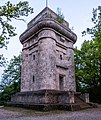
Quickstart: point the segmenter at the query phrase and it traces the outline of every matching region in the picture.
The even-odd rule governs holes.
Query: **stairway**
[[[80,105],[80,109],[85,109],[92,108],[92,106],[91,106],[87,103],[82,100],[79,96],[75,94],[74,99],[75,99],[75,103],[79,105]]]

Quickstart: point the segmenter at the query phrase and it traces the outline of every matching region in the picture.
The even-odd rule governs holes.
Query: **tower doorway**
[[[64,88],[64,75],[59,75],[59,90],[63,90]]]

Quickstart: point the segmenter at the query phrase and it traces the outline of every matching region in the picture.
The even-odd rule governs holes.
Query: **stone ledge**
[[[40,111],[45,111],[58,110],[74,111],[80,110],[80,108],[81,110],[80,105],[76,104],[39,104],[25,103],[26,104],[22,103],[10,102],[5,103],[5,106],[11,106],[25,108],[32,109]]]
[[[65,91],[53,90],[40,90],[36,91],[32,91],[22,92],[16,94],[12,96],[11,101],[14,102],[19,103],[17,104],[21,103],[25,104],[29,103],[33,104],[31,103],[36,104],[61,104],[74,103],[73,98],[74,93],[72,92]]]
[[[16,95],[20,94],[18,95],[23,94],[30,94],[28,95],[33,94],[43,94],[47,93],[56,94],[64,94],[62,93],[66,94],[73,93],[72,91],[66,91],[54,90],[46,89],[48,90],[44,89],[43,90],[31,91],[20,92],[16,94]]]
[[[57,31],[68,38],[74,43],[76,42],[77,38],[76,34],[71,31],[71,30],[67,28],[67,29],[62,26],[63,25],[57,24],[59,23],[54,20],[46,18],[46,19],[41,20],[34,24],[33,25],[30,29],[28,29],[23,33],[20,35],[20,40],[22,44],[23,42],[24,41],[34,34],[35,33],[43,29],[44,28],[48,29],[49,28],[50,28]]]

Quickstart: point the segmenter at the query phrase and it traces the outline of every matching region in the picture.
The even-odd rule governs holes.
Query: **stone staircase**
[[[75,102],[76,105],[77,103],[80,107],[80,109],[85,109],[92,108],[92,106],[91,106],[82,99],[77,95],[74,96]]]

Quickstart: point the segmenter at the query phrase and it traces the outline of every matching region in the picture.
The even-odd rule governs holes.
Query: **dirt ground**
[[[101,107],[90,109],[83,110],[79,111],[69,112],[71,111],[56,111],[44,112],[31,110],[19,108],[2,108],[4,107],[0,108],[0,120],[101,120]]]

